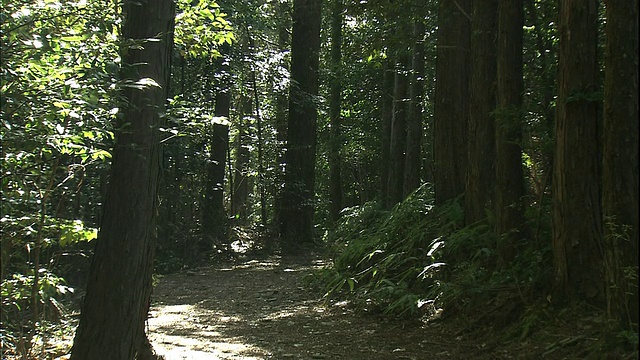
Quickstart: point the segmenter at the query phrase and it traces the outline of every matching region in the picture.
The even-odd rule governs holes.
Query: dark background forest
[[[71,359],[88,359],[109,349],[109,359],[151,358],[144,329],[155,276],[234,260],[257,253],[294,257],[311,251],[321,253],[330,264],[308,280],[310,290],[394,317],[411,318],[443,308],[445,318],[470,317],[481,306],[486,309],[483,320],[504,330],[517,323],[517,337],[526,338],[562,314],[587,313],[600,316],[604,340],[588,349],[597,359],[638,354],[638,1],[556,0],[262,0],[240,1],[166,0],[133,2],[2,0],[1,116],[2,200],[1,206],[2,356],[31,359],[81,307]]]

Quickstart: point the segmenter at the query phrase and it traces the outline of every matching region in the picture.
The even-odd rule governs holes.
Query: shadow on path
[[[148,323],[150,338],[156,350],[168,360],[181,359],[363,359],[457,359],[456,348],[465,347],[467,355],[472,345],[446,340],[446,335],[431,324],[427,332],[420,322],[390,322],[378,317],[355,314],[343,306],[324,307],[320,294],[314,293],[303,287],[302,278],[313,269],[323,266],[322,261],[310,259],[281,261],[277,256],[266,260],[253,260],[235,266],[206,268],[165,276],[154,290],[154,302]]]

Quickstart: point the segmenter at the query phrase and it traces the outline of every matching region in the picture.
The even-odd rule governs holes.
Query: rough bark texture
[[[331,23],[331,57],[332,75],[330,91],[330,122],[331,126],[329,150],[329,167],[330,217],[331,221],[336,221],[342,208],[341,166],[341,152],[342,144],[340,112],[341,108],[342,81],[341,70],[342,66],[341,61],[342,28],[343,10],[342,0],[334,0],[333,5]]]
[[[503,263],[507,263],[513,260],[516,254],[516,244],[525,234],[524,228],[525,224],[522,199],[525,193],[522,163],[522,152],[520,144],[522,139],[522,123],[523,57],[522,53],[524,16],[522,0],[500,0],[499,5],[497,65],[497,96],[496,123],[496,196],[495,201],[496,223],[496,231],[498,238],[498,249],[500,257]]]
[[[618,322],[622,328],[638,331],[638,206],[638,136],[639,132],[638,107],[638,1],[630,1],[608,0],[606,4],[607,23],[606,27],[607,39],[605,54],[603,189],[603,211],[605,222],[605,255],[607,295],[607,308],[610,317]]]
[[[492,114],[496,105],[496,61],[498,18],[498,0],[474,1],[473,6],[471,41],[471,56],[473,60],[471,64],[470,89],[470,112],[468,134],[468,163],[465,193],[465,220],[468,225],[487,218],[486,210],[494,205],[495,175],[495,132],[494,119]]]
[[[284,198],[284,216],[281,220],[281,234],[286,243],[285,248],[290,248],[293,243],[310,243],[313,238],[313,230],[316,138],[317,116],[318,74],[320,42],[321,0],[294,0],[292,43],[291,51],[292,57],[287,140],[286,163]]]
[[[471,0],[452,1],[448,0],[440,0],[438,19],[436,72],[434,140],[435,183],[436,203],[441,204],[464,193],[467,158],[467,126],[469,114],[469,77],[470,31],[471,27],[469,14],[471,9]]]
[[[424,49],[424,36],[425,28],[423,20],[421,19],[414,23],[413,35],[414,41],[412,50],[411,71],[409,94],[410,102],[408,106],[407,119],[407,127],[406,150],[404,173],[403,197],[407,196],[420,186],[421,180],[422,150],[423,119],[422,118],[422,103],[424,91],[425,58]]]
[[[135,82],[144,78],[153,79],[161,87],[149,86],[143,90],[124,87],[123,95],[126,100],[122,107],[122,118],[116,128],[116,139],[110,181],[104,206],[104,210],[81,315],[70,359],[79,360],[130,360],[136,358],[149,358],[153,353],[146,339],[144,327],[150,300],[154,252],[156,239],[154,218],[156,210],[157,189],[160,166],[160,114],[163,110],[166,97],[166,87],[170,73],[171,33],[175,10],[173,0],[154,1],[129,2],[124,3],[125,21],[123,25],[123,39],[141,40],[155,38],[160,34],[160,41],[144,42],[142,48],[126,48],[122,50],[123,79]]]
[[[386,207],[389,209],[403,200],[404,171],[406,138],[407,134],[406,125],[409,80],[407,63],[409,62],[408,57],[403,55],[396,65],[396,69],[394,77],[394,91],[393,100],[390,145],[389,170],[387,190]]]
[[[602,233],[602,218],[599,189],[598,117],[597,80],[597,0],[565,0],[560,2],[560,35],[558,92],[556,120],[556,140],[552,192],[553,196],[553,234],[552,246],[554,257],[553,293],[555,302],[582,298],[600,305],[604,301],[604,291]]]

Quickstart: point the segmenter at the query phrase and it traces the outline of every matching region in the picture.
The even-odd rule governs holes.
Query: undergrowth
[[[435,207],[431,184],[425,184],[391,210],[384,210],[377,201],[345,209],[339,223],[327,234],[326,239],[331,246],[332,265],[314,275],[316,280],[325,288],[325,300],[347,299],[359,307],[399,316],[420,316],[436,308],[445,308],[449,312],[477,313],[480,308],[508,317],[520,317],[527,306],[542,295],[548,275],[546,264],[550,257],[550,248],[538,246],[532,242],[519,244],[518,258],[508,266],[498,267],[497,241],[491,219],[462,228],[464,212],[460,198]],[[515,320],[506,318],[501,321],[506,323]]]

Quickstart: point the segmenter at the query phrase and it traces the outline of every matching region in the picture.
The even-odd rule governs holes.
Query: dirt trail
[[[303,287],[302,278],[313,269],[322,265],[321,261],[311,259],[283,262],[278,256],[263,260],[254,260],[231,266],[211,267],[164,276],[154,290],[154,302],[148,324],[150,338],[156,350],[168,360],[187,359],[350,359],[354,360],[397,359],[466,359],[481,348],[449,337],[444,328],[440,329],[438,323],[427,326],[420,322],[395,322],[371,315],[356,314],[344,306],[324,306],[320,295]]]

